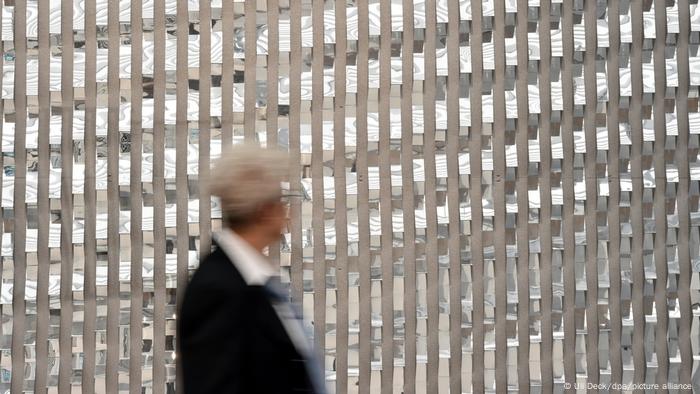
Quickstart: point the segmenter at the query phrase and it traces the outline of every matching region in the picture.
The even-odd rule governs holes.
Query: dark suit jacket
[[[185,394],[206,393],[218,394],[227,393],[312,393],[313,389],[304,357],[297,351],[273,308],[268,295],[262,286],[247,285],[240,273],[222,250],[218,247],[200,265],[186,290],[179,317],[179,345]]]

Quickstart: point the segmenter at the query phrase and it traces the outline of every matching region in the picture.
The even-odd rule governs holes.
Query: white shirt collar
[[[279,275],[270,262],[265,256],[255,249],[242,238],[233,231],[229,229],[226,229],[214,234],[214,238],[223,251],[229,258],[242,276],[245,282],[249,285],[265,285],[269,278],[273,276]]]

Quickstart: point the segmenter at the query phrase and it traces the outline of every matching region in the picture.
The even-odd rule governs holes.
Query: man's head
[[[256,144],[237,144],[223,151],[221,158],[216,161],[212,169],[208,183],[211,194],[220,198],[224,222],[225,226],[252,240],[259,249],[279,239],[280,233],[286,224],[287,212],[286,204],[282,201],[283,193],[280,183],[285,181],[289,172],[289,157],[284,151],[262,148]]]

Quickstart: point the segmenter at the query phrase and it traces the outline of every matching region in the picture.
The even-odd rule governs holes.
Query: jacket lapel
[[[301,350],[297,349],[294,343],[279,317],[273,305],[273,301],[262,285],[256,285],[246,284],[249,302],[247,306],[251,320],[253,324],[253,328],[270,340],[294,352],[297,356],[301,356]],[[212,239],[212,243],[223,256],[234,268],[238,274],[242,276],[237,267],[232,261],[232,257],[228,255],[215,239]]]
[[[256,285],[249,285],[248,289],[250,293],[251,305],[251,310],[254,324],[254,328],[259,329],[264,336],[277,343],[290,348],[296,351],[296,348],[275,310],[269,297],[266,293],[262,286]]]

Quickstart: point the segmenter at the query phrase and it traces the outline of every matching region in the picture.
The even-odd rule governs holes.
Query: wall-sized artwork
[[[323,351],[327,384],[337,393],[551,392],[576,387],[700,388],[700,53],[700,9],[697,0],[140,0],[3,0],[0,9],[1,115],[0,392],[172,393],[177,391],[176,311],[189,275],[211,247],[211,233],[221,227],[221,209],[199,182],[226,145],[248,140],[290,150],[290,186],[304,197],[293,201],[289,230],[269,253],[313,326],[314,342]]]

